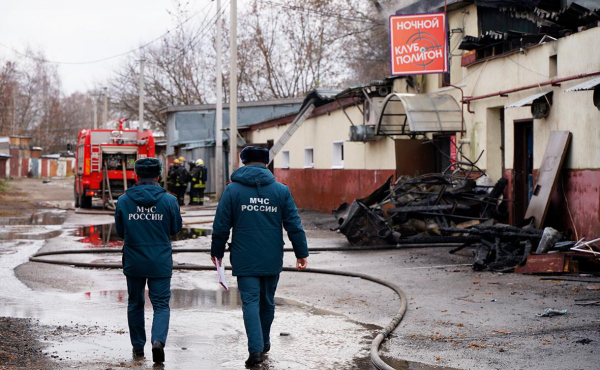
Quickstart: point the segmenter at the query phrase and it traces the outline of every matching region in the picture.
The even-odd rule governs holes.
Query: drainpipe
[[[510,93],[521,91],[538,87],[550,85],[555,86],[559,86],[563,82],[595,76],[600,75],[600,70],[595,72],[585,73],[571,76],[567,77],[554,79],[539,83],[537,83],[520,87],[488,94],[476,96],[468,96],[463,98],[462,103],[467,103],[469,113],[475,113],[470,111],[470,102],[476,100],[484,99],[496,96],[501,96],[506,95]]]

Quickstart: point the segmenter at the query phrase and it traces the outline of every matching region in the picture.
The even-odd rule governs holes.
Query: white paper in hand
[[[226,280],[225,273],[225,269],[222,262],[220,266],[217,257],[213,257],[214,262],[216,266],[218,275],[218,282],[222,285],[224,289],[228,291],[228,286]]]

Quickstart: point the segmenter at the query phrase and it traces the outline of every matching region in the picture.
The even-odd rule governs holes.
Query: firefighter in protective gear
[[[202,159],[198,159],[195,163],[195,167],[192,171],[191,178],[191,188],[190,192],[191,200],[190,205],[203,205],[205,188],[206,188],[207,174],[207,170]]]
[[[179,205],[181,206],[185,205],[185,196],[187,189],[188,184],[190,180],[190,174],[185,166],[185,158],[180,156],[179,161],[179,167],[176,172],[175,179],[175,183],[176,193]]]
[[[169,170],[167,176],[167,191],[173,194],[176,195],[176,185],[175,187],[176,179],[176,174],[179,167],[179,160],[175,159],[172,164],[172,165],[169,166]]]

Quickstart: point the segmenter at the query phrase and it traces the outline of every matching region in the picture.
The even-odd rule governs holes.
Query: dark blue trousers
[[[148,285],[149,296],[154,312],[151,334],[151,343],[158,341],[166,345],[170,316],[170,311],[169,302],[171,294],[170,286],[171,278],[149,278],[133,277],[127,276],[128,298],[128,308],[127,313],[130,336],[132,345],[135,350],[143,350],[146,340],[144,312],[146,281]]]
[[[274,317],[275,309],[274,296],[279,278],[279,274],[270,276],[250,277],[237,276],[237,281],[242,303],[243,316],[245,328],[248,340],[248,349],[249,353],[263,352],[265,346],[270,344],[270,330]]]

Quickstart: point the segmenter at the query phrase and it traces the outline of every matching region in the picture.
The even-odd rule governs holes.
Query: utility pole
[[[216,142],[215,153],[215,188],[217,200],[222,196],[224,182],[223,175],[223,147],[222,143],[223,131],[222,132],[223,125],[222,116],[223,118],[222,95],[222,59],[222,36],[221,11],[221,0],[217,0],[217,24],[216,47],[216,75],[217,79],[216,96],[216,117],[215,138]]]
[[[107,128],[108,118],[108,92],[107,94],[108,88],[106,87],[103,88],[104,92],[104,108],[101,126],[102,129],[106,129]]]
[[[231,11],[230,42],[231,47],[230,52],[230,112],[230,130],[229,134],[230,146],[230,160],[229,173],[230,177],[237,167],[238,160],[237,149],[237,66],[237,0],[231,0]]]
[[[16,111],[17,99],[17,92],[15,84],[13,82],[12,89],[12,98],[13,102],[12,107],[12,130],[11,128],[12,135],[15,135],[15,132],[17,124],[17,115]]]
[[[98,95],[94,93],[95,94],[92,94],[93,117],[93,129],[98,129],[98,124],[97,101]]]
[[[145,60],[141,58],[140,63],[140,67],[139,90],[139,103],[138,124],[138,132],[143,132],[144,118],[144,64]]]

